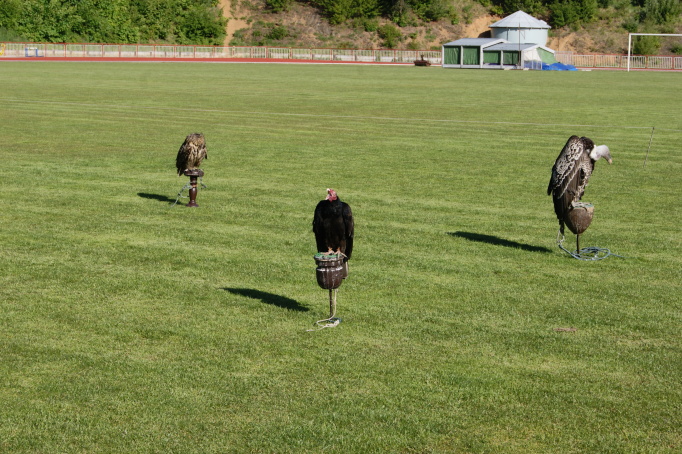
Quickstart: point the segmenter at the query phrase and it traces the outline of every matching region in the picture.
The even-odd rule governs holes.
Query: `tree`
[[[7,30],[6,34],[23,36],[26,40],[52,42],[76,42],[80,41],[95,42],[133,43],[146,41],[163,40],[188,44],[220,44],[225,33],[224,29],[225,21],[217,8],[218,0],[0,0],[0,27]]]
[[[592,21],[596,15],[597,9],[597,0],[578,0],[562,1],[558,0],[550,5],[551,15],[550,21],[554,27],[575,26]]]
[[[643,20],[652,22],[656,24],[665,24],[673,21],[679,18],[682,11],[682,7],[680,5],[680,0],[647,0],[644,2],[643,15]]]
[[[544,8],[543,0],[492,0],[492,4],[501,8],[503,14],[510,14],[515,12],[521,10],[529,14],[537,14],[543,12]]]

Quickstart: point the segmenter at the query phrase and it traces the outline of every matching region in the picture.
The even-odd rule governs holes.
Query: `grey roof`
[[[477,47],[482,46],[487,46],[499,43],[504,43],[506,40],[495,38],[464,38],[444,44],[443,46],[473,46]]]
[[[539,47],[538,44],[527,43],[523,44],[515,43],[510,43],[506,42],[487,47],[484,49],[487,51],[515,51],[531,49],[535,47]]]
[[[538,29],[547,29],[551,28],[546,22],[535,18],[522,11],[518,11],[489,26],[492,28],[498,27],[503,28],[515,28]]]

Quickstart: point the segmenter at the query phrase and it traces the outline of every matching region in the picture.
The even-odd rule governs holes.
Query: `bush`
[[[412,0],[411,5],[412,9],[417,17],[425,21],[436,21],[440,19],[451,15],[454,9],[447,0]]]
[[[19,35],[12,29],[8,29],[4,27],[0,27],[0,41],[5,42],[15,42],[26,41],[23,37]]]
[[[391,24],[386,24],[380,27],[379,27],[377,31],[379,36],[383,41],[383,46],[392,49],[397,47],[402,38],[402,34],[398,28]]]
[[[379,26],[379,22],[377,18],[362,18],[361,20],[360,18],[360,23],[363,29],[367,32],[376,32]]]
[[[265,36],[267,40],[268,39],[278,41],[276,40],[281,40],[289,36],[289,33],[287,28],[283,26],[276,26]]]
[[[408,43],[407,48],[410,50],[420,50],[422,47],[420,42],[416,40],[413,40]]]
[[[275,13],[283,12],[284,11],[288,11],[291,5],[292,0],[266,0],[265,2],[266,8]]]
[[[317,4],[328,18],[331,24],[339,24],[344,22],[349,19],[358,18],[370,18],[377,17],[381,11],[379,0],[314,0],[314,3]]]
[[[520,10],[532,15],[543,12],[544,8],[543,1],[539,0],[492,0],[492,3],[496,10],[500,11],[505,15],[513,13]]]
[[[655,36],[637,36],[633,44],[633,53],[637,55],[655,55],[659,53],[661,45],[659,37]]]
[[[624,29],[630,33],[636,33],[640,24],[637,21],[633,20],[627,20],[629,21],[623,23],[622,26]]]

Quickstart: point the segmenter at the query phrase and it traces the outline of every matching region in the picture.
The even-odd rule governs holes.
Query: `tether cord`
[[[626,257],[612,253],[608,248],[592,247],[582,248],[578,251],[573,252],[566,249],[563,245],[565,238],[559,231],[557,242],[558,247],[576,259],[586,261],[596,261],[604,259],[610,256],[613,256],[622,258],[626,258]]]
[[[187,198],[190,196],[182,196],[183,191],[188,188],[191,188],[191,184],[187,183],[182,187],[177,196],[176,201],[170,206],[172,207],[176,205],[182,197],[183,198]],[[203,182],[203,178],[199,176],[199,181],[203,189],[207,189],[207,187]]]
[[[327,328],[332,328],[338,326],[342,319],[336,317],[336,296],[338,292],[338,289],[330,290],[330,317],[326,319],[316,321],[317,328],[310,329],[306,330],[309,332],[314,331],[318,331]]]
[[[188,196],[182,196],[182,192],[186,189],[192,186],[190,184],[189,182],[182,187],[177,196],[176,200],[171,207],[175,206],[179,201],[182,198],[188,198]]]

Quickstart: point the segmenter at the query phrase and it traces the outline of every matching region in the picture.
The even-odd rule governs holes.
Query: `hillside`
[[[327,48],[437,50],[445,43],[459,38],[486,36],[492,23],[520,9],[550,24],[549,48],[582,53],[624,53],[627,47],[628,32],[651,33],[682,33],[682,0],[220,0],[90,0],[86,2],[39,0],[4,0],[0,12],[0,41],[115,43],[140,43]],[[656,38],[647,36],[638,38],[633,51],[640,54],[682,54],[682,41],[678,38]]]
[[[439,49],[443,43],[465,37],[489,36],[489,25],[501,19],[503,15],[493,15],[478,2],[455,2],[455,20],[443,19],[433,22],[424,22],[415,19],[412,24],[401,27],[385,18],[365,19],[352,19],[337,25],[331,25],[318,9],[310,4],[292,2],[287,11],[276,13],[267,11],[265,0],[220,0],[224,15],[228,21],[225,45],[240,45],[372,49],[387,48],[420,50]],[[638,10],[622,4],[618,7],[599,8],[595,21],[576,27],[551,28],[548,47],[561,51],[572,51],[578,53],[623,53],[627,51],[628,33],[625,26],[632,30]],[[681,53],[680,39],[663,39],[658,54]],[[646,32],[673,33],[682,33],[679,19],[675,25],[668,24],[666,29]],[[382,26],[396,29],[400,35],[389,40],[382,34]]]

